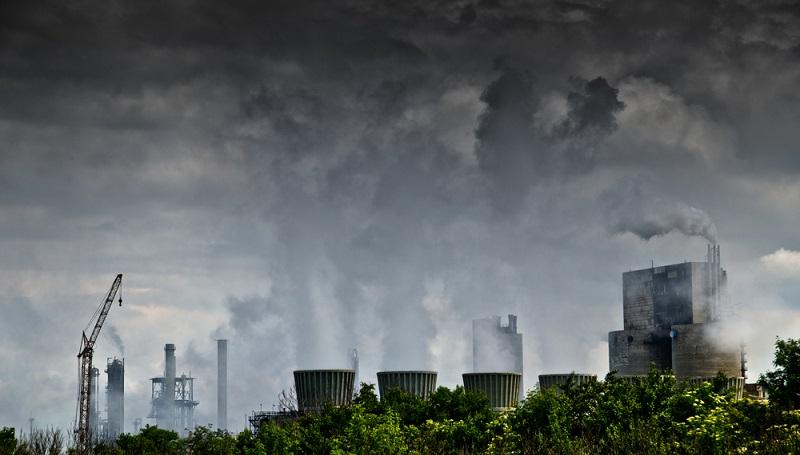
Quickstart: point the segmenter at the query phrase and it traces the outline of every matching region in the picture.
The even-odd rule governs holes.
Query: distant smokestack
[[[218,420],[217,425],[218,429],[225,430],[227,429],[227,346],[227,340],[222,339],[217,340],[218,356],[218,374],[217,407],[217,414]]]
[[[162,402],[165,420],[165,429],[175,430],[174,426],[175,420],[175,387],[176,369],[175,344],[165,344],[165,376],[164,397],[162,397]]]
[[[94,366],[91,370],[92,392],[90,396],[90,416],[89,420],[90,424],[91,438],[96,438],[100,436],[100,427],[99,423],[100,421],[99,392],[100,394],[99,382],[100,370]]]

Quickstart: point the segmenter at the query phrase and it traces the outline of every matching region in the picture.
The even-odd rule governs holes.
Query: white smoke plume
[[[687,236],[699,236],[715,244],[717,240],[717,228],[708,213],[683,202],[664,198],[650,193],[638,179],[624,179],[601,195],[601,200],[605,210],[604,216],[607,229],[613,234],[631,233],[645,240],[677,231]]]

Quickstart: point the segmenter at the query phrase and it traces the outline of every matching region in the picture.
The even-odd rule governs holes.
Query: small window
[[[672,270],[674,271],[669,271],[667,275],[668,279],[675,278],[679,277],[678,276],[678,271]]]

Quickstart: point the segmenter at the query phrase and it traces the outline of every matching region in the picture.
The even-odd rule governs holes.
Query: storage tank
[[[744,376],[741,347],[729,341],[721,325],[713,323],[693,324],[674,325],[671,332],[672,368],[676,377],[681,378],[704,377],[712,377],[721,372],[730,377],[740,377]]]
[[[382,398],[391,388],[396,388],[413,394],[426,400],[436,388],[437,378],[437,372],[433,371],[383,371],[377,373],[379,392]]]
[[[111,440],[116,440],[118,436],[124,432],[124,359],[115,359],[107,359],[107,367],[106,371],[108,375],[107,384],[107,395],[106,399],[108,420],[107,421],[106,436]]]
[[[329,369],[327,370],[294,370],[295,389],[298,403],[298,410],[302,412],[311,411],[319,411],[328,401],[335,406],[349,405],[352,401],[355,376],[355,371],[348,369]]]
[[[598,376],[591,374],[567,373],[569,374],[545,374],[539,375],[539,386],[540,390],[544,390],[552,388],[556,388],[556,390],[560,391],[562,386],[564,386],[570,381],[573,385],[577,385],[589,382],[596,382]]]
[[[467,391],[483,392],[489,399],[490,405],[494,411],[504,411],[516,407],[519,400],[519,385],[522,378],[522,374],[511,372],[483,372],[479,373],[463,373],[463,378],[464,386]]]

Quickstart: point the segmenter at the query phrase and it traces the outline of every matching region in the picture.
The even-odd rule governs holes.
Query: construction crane
[[[76,436],[77,452],[82,455],[90,450],[91,442],[91,437],[89,425],[90,419],[90,401],[92,392],[92,375],[91,375],[94,346],[121,284],[123,274],[118,274],[115,279],[105,299],[92,316],[82,334],[80,348],[77,356],[79,365],[79,382],[77,420],[75,432]],[[86,336],[86,331],[94,322],[94,327],[89,337]],[[120,290],[119,295],[119,305],[122,306],[122,294]]]

